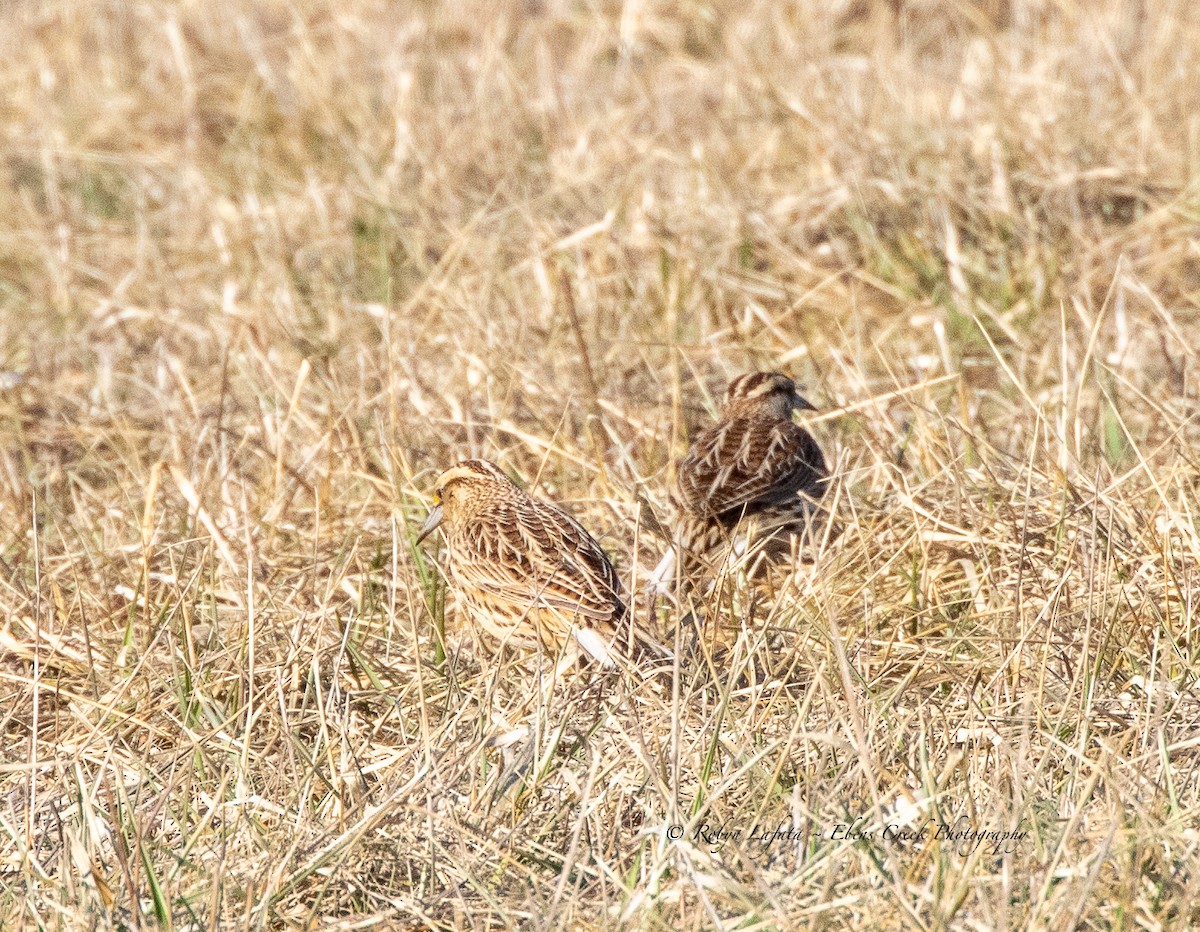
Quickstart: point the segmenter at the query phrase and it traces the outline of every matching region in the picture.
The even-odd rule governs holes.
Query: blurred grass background
[[[1200,10],[1183,0],[847,0],[829,3],[498,0],[491,2],[30,2],[0,9],[0,926],[8,928],[1164,928],[1199,922],[1196,628],[1200,436]],[[815,428],[838,469],[839,528],[796,573],[768,588],[728,579],[705,606],[706,633],[729,652],[686,660],[671,688],[607,684],[588,673],[531,712],[536,663],[493,652],[459,624],[429,558],[409,546],[435,473],[468,454],[494,459],[540,494],[564,501],[602,540],[635,592],[662,549],[643,508],[664,517],[672,461],[710,416],[728,377],[753,368],[786,369],[828,415]],[[964,818],[977,829],[1031,832],[1012,852],[831,838],[834,825],[861,817],[872,827]],[[746,844],[705,845],[699,827],[800,830],[764,855]],[[533,735],[522,752],[496,739],[532,714]]]

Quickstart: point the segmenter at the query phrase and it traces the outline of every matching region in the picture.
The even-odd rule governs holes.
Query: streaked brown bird
[[[448,545],[447,575],[477,622],[502,642],[521,647],[544,646],[556,651],[573,639],[584,652],[606,668],[613,665],[635,635],[617,574],[601,546],[574,518],[554,504],[534,498],[514,484],[495,464],[482,460],[465,460],[446,470],[435,483],[434,506],[419,533],[418,544],[440,527]]]
[[[728,553],[735,531],[745,531],[749,540],[780,539],[803,531],[830,477],[824,457],[812,434],[792,420],[794,411],[816,409],[800,395],[791,378],[776,372],[754,372],[737,377],[728,386],[719,422],[699,436],[679,465],[672,499],[676,509],[676,548],[670,549],[651,577],[650,592],[664,592],[678,562],[684,578]]]

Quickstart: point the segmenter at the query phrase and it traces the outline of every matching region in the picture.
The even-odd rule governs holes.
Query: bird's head
[[[801,395],[794,381],[788,376],[775,372],[754,372],[739,376],[730,382],[725,395],[723,410],[728,415],[755,409],[765,408],[781,418],[789,419],[794,411],[817,409]]]
[[[498,492],[508,492],[517,488],[498,466],[486,460],[466,460],[456,464],[441,474],[435,483],[433,493],[433,507],[418,534],[417,543],[421,542],[446,521],[452,521],[469,510],[471,503],[483,500]]]

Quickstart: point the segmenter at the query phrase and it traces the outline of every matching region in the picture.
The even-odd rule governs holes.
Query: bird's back
[[[676,486],[677,505],[692,517],[730,526],[746,516],[781,507],[801,508],[805,498],[816,499],[823,494],[828,472],[824,457],[814,438],[802,427],[790,421],[754,413],[728,418],[702,434],[679,465]]]
[[[560,508],[522,493],[482,502],[470,522],[459,529],[450,543],[450,569],[469,604],[478,610],[488,627],[505,628],[531,626],[540,640],[550,646],[561,642],[575,626],[593,627],[606,638],[615,633],[628,615],[617,573],[600,545],[577,521]]]

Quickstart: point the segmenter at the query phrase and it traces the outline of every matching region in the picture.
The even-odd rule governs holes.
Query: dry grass
[[[1200,922],[1198,603],[1200,588],[1200,14],[1188,0],[926,0],[432,3],[63,2],[7,3],[0,14],[0,729],[0,924],[4,929],[185,928],[1159,928]],[[838,466],[837,535],[791,576],[754,588],[732,576],[707,599],[703,637],[670,680],[620,681],[580,669],[541,706],[536,660],[494,653],[457,626],[430,558],[409,544],[435,472],[468,453],[496,459],[531,488],[569,503],[637,588],[662,549],[641,502],[662,514],[671,465],[731,374],[766,365],[794,372],[828,414],[816,429]],[[929,822],[1027,834],[1008,845],[883,838],[883,827]],[[747,837],[754,826],[793,833],[766,846]],[[499,737],[525,719],[533,734],[506,747]]]

